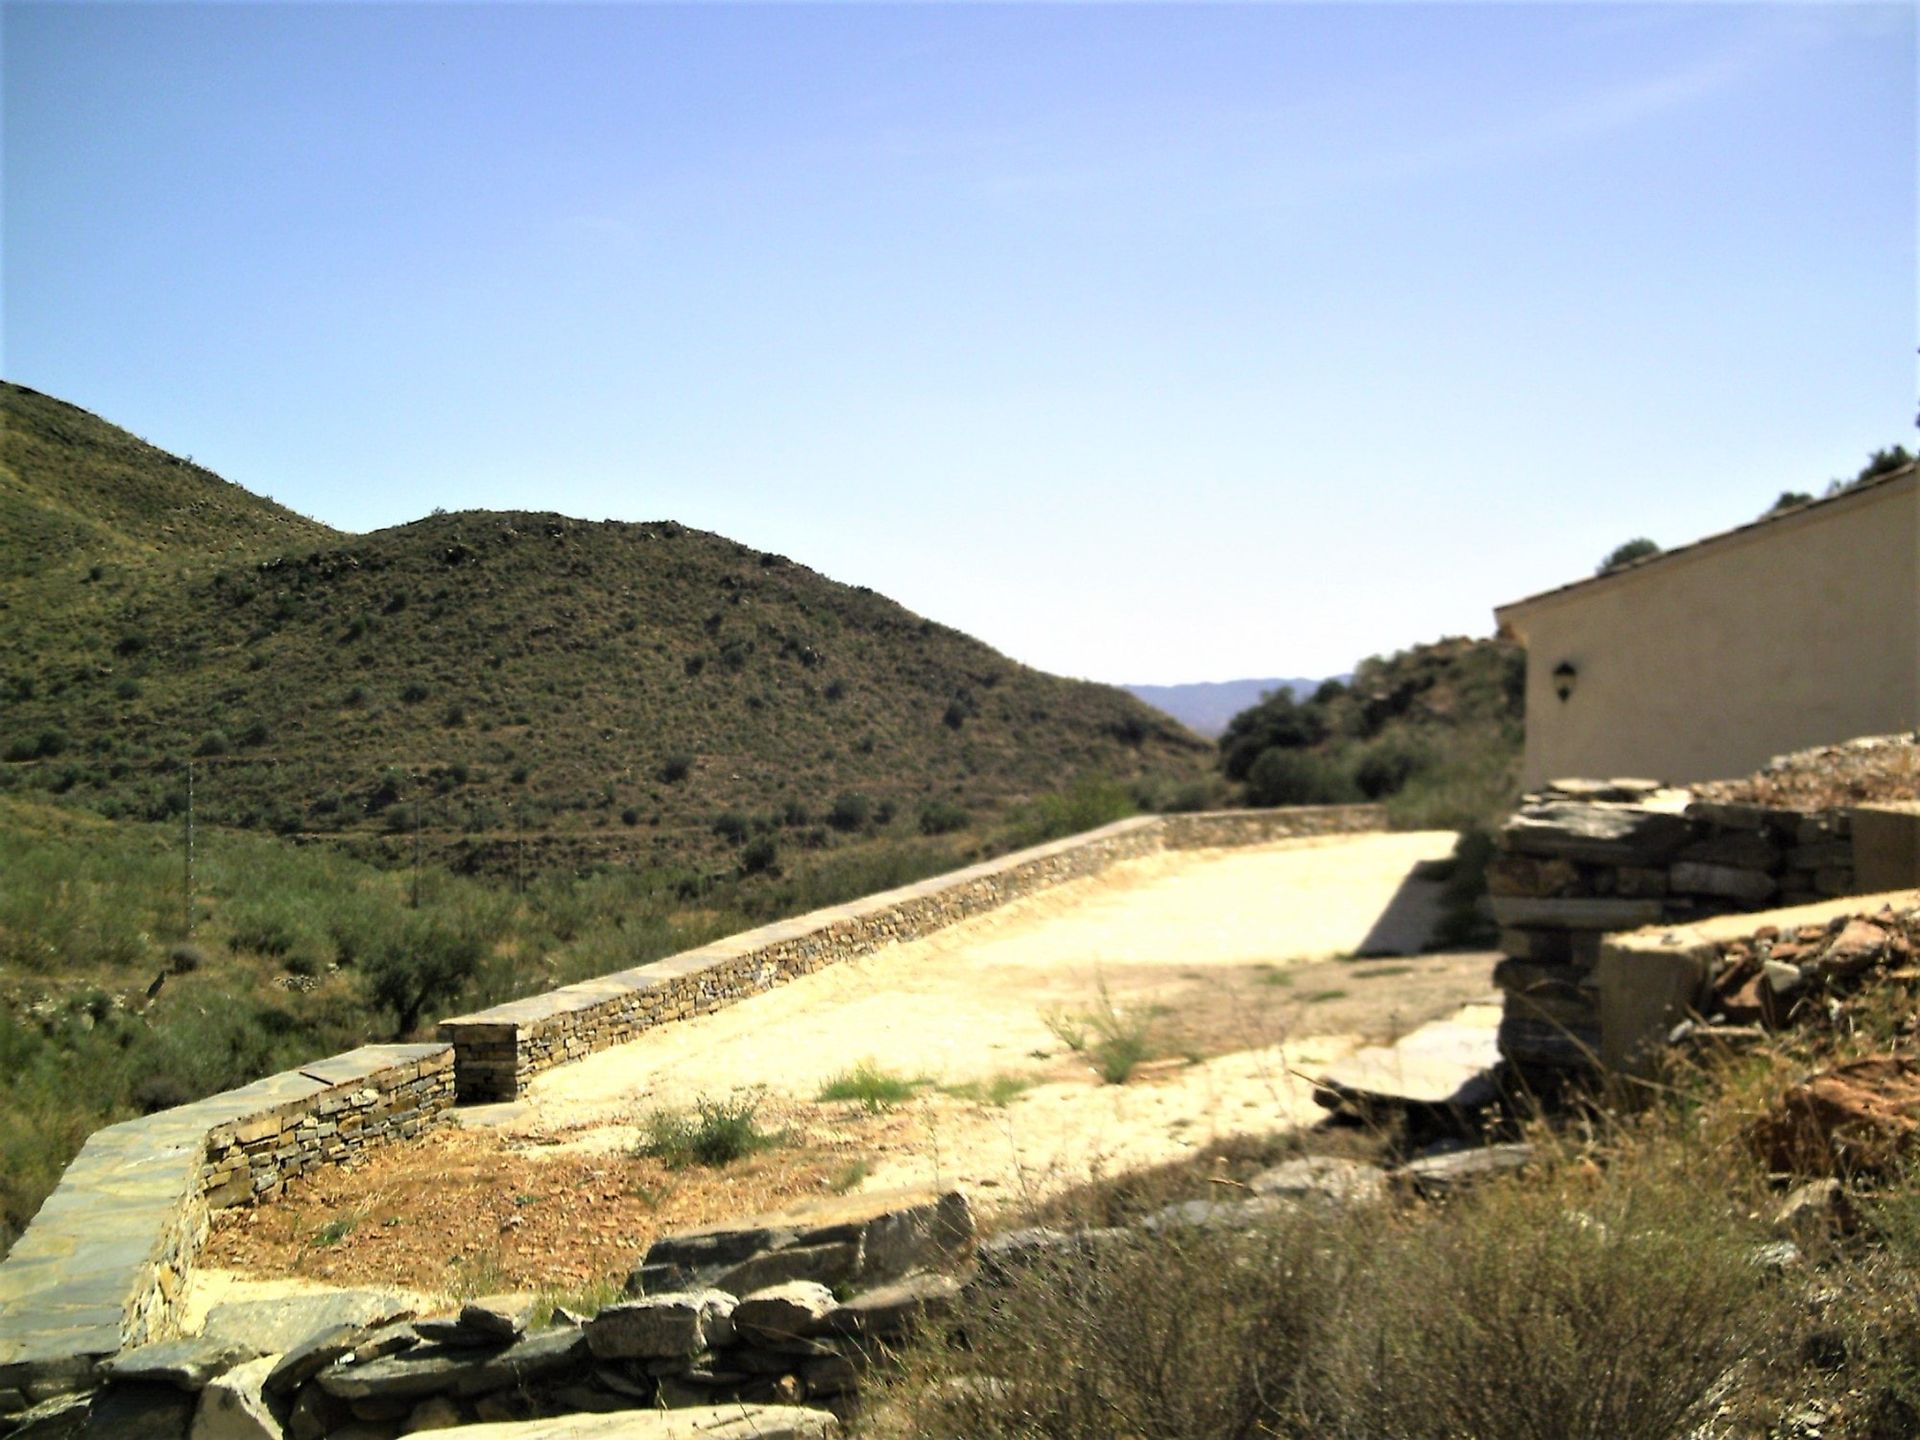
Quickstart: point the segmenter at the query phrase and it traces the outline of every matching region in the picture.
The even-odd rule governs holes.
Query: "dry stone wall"
[[[0,1267],[0,1426],[38,1401],[92,1387],[106,1357],[171,1335],[186,1281],[216,1209],[271,1200],[296,1176],[347,1161],[370,1146],[414,1138],[453,1102],[510,1098],[532,1074],[628,1039],[657,1024],[701,1014],[828,964],[925,935],[1036,892],[1158,851],[1248,845],[1282,839],[1383,829],[1384,813],[1378,806],[1333,806],[1137,818],[721,941],[665,960],[445,1022],[439,1044],[368,1046],[190,1104],[103,1129],[93,1135]]]
[[[630,1039],[655,1025],[703,1014],[844,959],[864,955],[891,943],[911,941],[1054,885],[1098,873],[1117,863],[1166,850],[1249,845],[1278,839],[1382,829],[1385,813],[1378,806],[1331,806],[1138,818],[745,933],[667,959],[442,1022],[439,1033],[456,1050],[459,1100],[468,1103],[511,1100],[529,1079],[547,1069]]]
[[[452,1051],[442,1045],[365,1047],[190,1104],[105,1128],[91,1137],[0,1267],[0,1416],[89,1383],[99,1362],[117,1351],[171,1334],[184,1286],[215,1209],[274,1197],[292,1176],[349,1158],[370,1146],[413,1137],[453,1101]]]
[[[1694,801],[1688,793],[1638,781],[1564,782],[1527,798],[1502,828],[1487,880],[1504,958],[1495,972],[1504,997],[1500,1052],[1524,1072],[1557,1074],[1590,1070],[1603,1052],[1596,968],[1604,935],[1657,924],[1683,924],[1714,915],[1805,903],[1855,893],[1850,816],[1843,810],[1807,811]]]

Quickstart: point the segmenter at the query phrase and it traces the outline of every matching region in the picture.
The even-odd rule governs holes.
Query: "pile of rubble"
[[[1775,757],[1757,773],[1745,778],[1708,782],[1693,786],[1696,794],[1707,800],[1801,810],[1821,810],[1870,803],[1920,800],[1920,733],[1900,734],[1864,737]]]
[[[1844,1007],[1846,995],[1876,977],[1909,981],[1920,979],[1920,968],[1915,967],[1916,941],[1920,939],[1920,908],[1899,913],[1885,907],[1875,916],[1838,916],[1827,922],[1797,926],[1788,931],[1769,924],[1720,948],[1702,1014],[1714,1026],[1757,1026],[1775,1030],[1808,1016],[1831,1022]]]

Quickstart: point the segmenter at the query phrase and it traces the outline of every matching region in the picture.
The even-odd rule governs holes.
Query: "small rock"
[[[948,1314],[963,1288],[955,1276],[926,1273],[858,1294],[839,1307],[830,1318],[829,1327],[834,1333],[889,1338],[899,1335],[924,1318]]]
[[[410,1411],[402,1428],[404,1434],[453,1428],[463,1423],[463,1417],[458,1407],[445,1397],[434,1397],[420,1403]]]
[[[1784,1199],[1773,1217],[1772,1227],[1777,1234],[1794,1235],[1831,1228],[1844,1218],[1845,1195],[1839,1180],[1826,1177],[1807,1181],[1793,1188]]]
[[[1763,1244],[1755,1248],[1748,1258],[1753,1265],[1771,1273],[1783,1272],[1799,1264],[1802,1258],[1802,1253],[1797,1245],[1790,1241],[1782,1240]]]
[[[1385,1198],[1387,1188],[1385,1172],[1378,1166],[1357,1160],[1328,1156],[1310,1156],[1284,1162],[1257,1175],[1248,1184],[1254,1194],[1284,1198],[1321,1200],[1338,1204],[1372,1202]]]
[[[828,1288],[815,1282],[795,1281],[760,1290],[740,1300],[732,1315],[736,1330],[760,1339],[777,1340],[808,1337],[823,1331],[837,1304]]]
[[[281,1440],[282,1430],[264,1393],[265,1383],[276,1367],[280,1357],[264,1356],[235,1367],[210,1381],[201,1394],[188,1440]]]
[[[1435,1198],[1450,1194],[1489,1177],[1521,1168],[1532,1162],[1532,1145],[1521,1142],[1464,1149],[1424,1156],[1408,1162],[1392,1173],[1392,1180],[1409,1186],[1424,1198]]]
[[[717,1289],[655,1295],[606,1307],[586,1325],[585,1332],[591,1352],[598,1358],[666,1358],[695,1354],[711,1343],[724,1343],[735,1304],[733,1297]]]

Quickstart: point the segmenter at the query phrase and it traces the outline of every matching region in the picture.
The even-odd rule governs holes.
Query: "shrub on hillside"
[[[867,824],[872,814],[872,802],[867,795],[856,792],[846,792],[836,797],[828,815],[828,822],[837,830],[844,832],[858,831]]]
[[[1312,805],[1344,803],[1359,798],[1360,791],[1351,776],[1330,759],[1310,752],[1275,748],[1264,751],[1258,756],[1245,778],[1248,802],[1256,806]]]
[[[943,800],[936,800],[925,803],[920,809],[918,819],[919,830],[922,834],[931,836],[951,833],[965,828],[970,818],[966,810],[951,802]]]

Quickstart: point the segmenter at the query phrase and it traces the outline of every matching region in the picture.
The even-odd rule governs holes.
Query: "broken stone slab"
[[[288,1399],[317,1374],[353,1352],[368,1332],[354,1325],[340,1324],[311,1335],[278,1358],[262,1383],[263,1394],[278,1399]]]
[[[202,1391],[189,1434],[189,1440],[282,1440],[282,1429],[264,1392],[264,1383],[277,1365],[279,1357],[268,1355],[243,1363],[210,1380]]]
[[[737,1295],[792,1280],[811,1280],[829,1287],[879,1283],[920,1270],[946,1268],[967,1258],[977,1234],[971,1208],[962,1192],[917,1188],[818,1199],[772,1217],[760,1217],[740,1225],[674,1233],[655,1240],[627,1281],[627,1292],[636,1296],[716,1287]]]
[[[1377,1165],[1344,1157],[1308,1156],[1284,1162],[1253,1177],[1247,1184],[1254,1194],[1285,1199],[1317,1201],[1338,1205],[1371,1203],[1385,1198],[1387,1191],[1386,1172]]]
[[[109,1383],[149,1382],[167,1384],[185,1392],[197,1393],[216,1377],[245,1362],[256,1359],[262,1353],[256,1346],[232,1340],[186,1337],[151,1343],[122,1351],[100,1367],[104,1379]]]
[[[1505,1144],[1467,1148],[1426,1155],[1407,1162],[1391,1174],[1393,1181],[1409,1188],[1424,1198],[1432,1199],[1449,1195],[1492,1177],[1521,1169],[1532,1162],[1534,1148],[1524,1141]]]
[[[812,1280],[830,1287],[850,1284],[860,1272],[861,1250],[858,1241],[813,1245],[796,1245],[755,1255],[714,1275],[710,1287],[737,1295],[795,1280]]]
[[[1778,869],[1782,863],[1783,851],[1763,834],[1751,830],[1723,832],[1695,841],[1682,848],[1674,858],[1677,863],[1693,862],[1768,872]]]
[[[763,1252],[793,1246],[797,1237],[794,1228],[751,1223],[737,1226],[706,1228],[673,1233],[655,1239],[628,1281],[628,1294],[649,1294],[685,1291],[697,1287],[696,1282],[701,1275],[716,1275]]]
[[[1503,848],[1517,853],[1601,864],[1642,865],[1663,863],[1693,837],[1693,829],[1682,816],[1668,811],[1605,803],[1550,802],[1523,808],[1503,825],[1499,839]]]
[[[584,1371],[591,1359],[587,1335],[575,1327],[555,1327],[528,1334],[496,1353],[470,1358],[454,1378],[453,1393],[466,1398],[509,1388],[523,1388],[536,1381],[544,1381],[577,1369]]]
[[[415,1322],[414,1328],[424,1342],[459,1347],[477,1347],[496,1346],[512,1342],[525,1331],[526,1309],[467,1302],[456,1317],[437,1317]]]
[[[630,1358],[671,1358],[695,1354],[730,1337],[737,1302],[733,1296],[716,1289],[658,1294],[605,1307],[584,1328],[585,1339],[594,1356],[603,1359]]]
[[[853,1296],[829,1317],[828,1328],[832,1333],[862,1337],[894,1338],[927,1318],[938,1318],[950,1312],[964,1288],[959,1277],[937,1273],[926,1273],[890,1283]]]
[[[1389,1046],[1368,1046],[1329,1066],[1315,1078],[1315,1100],[1329,1108],[1347,1106],[1364,1111],[1384,1107],[1426,1106],[1465,1110],[1478,1109],[1498,1097],[1491,1075],[1500,1058],[1498,1030],[1503,1018],[1499,1006],[1467,1006],[1455,1015],[1423,1025]]]
[[[362,1362],[340,1362],[316,1375],[314,1384],[328,1395],[355,1403],[370,1401],[416,1400],[452,1390],[461,1371],[468,1367],[468,1359],[459,1352],[435,1348]]]
[[[1503,1018],[1498,1033],[1498,1043],[1503,1058],[1522,1068],[1535,1067],[1551,1071],[1585,1072],[1598,1068],[1601,1046],[1601,1026],[1571,1026],[1509,1014]]]
[[[1639,803],[1664,790],[1664,784],[1657,780],[1634,777],[1619,777],[1607,779],[1570,777],[1550,780],[1545,787],[1547,793],[1574,801],[1591,802]]]
[[[794,1281],[761,1290],[741,1298],[731,1315],[736,1332],[753,1339],[775,1341],[809,1337],[826,1331],[837,1303],[832,1293],[826,1286],[811,1281]]]
[[[218,1304],[209,1309],[202,1333],[210,1338],[239,1340],[256,1345],[263,1351],[289,1351],[317,1334],[340,1327],[372,1327],[410,1318],[416,1313],[416,1301],[395,1291],[344,1290],[333,1292]]]

